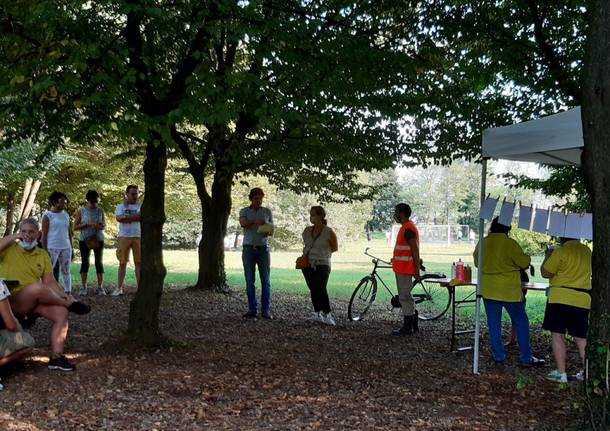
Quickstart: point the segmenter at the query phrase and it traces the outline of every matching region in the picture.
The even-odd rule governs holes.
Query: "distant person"
[[[525,307],[524,297],[521,287],[521,278],[520,271],[529,267],[531,259],[522,249],[516,241],[508,237],[511,227],[500,224],[497,217],[492,221],[489,233],[484,239],[482,278],[482,295],[486,313],[493,359],[496,364],[501,365],[507,361],[502,338],[502,308],[507,311],[516,332],[520,354],[520,363],[522,367],[543,366],[544,360],[533,357],[529,335],[529,322]],[[476,245],[473,255],[475,266],[478,266],[478,252],[479,244]]]
[[[25,332],[11,310],[9,301],[10,293],[4,282],[0,279],[0,367],[12,361],[18,360],[28,354],[35,343],[34,339],[29,333]],[[1,383],[0,385],[0,390],[4,389]]]
[[[392,261],[392,268],[394,272],[398,289],[398,293],[403,319],[403,326],[393,331],[392,335],[398,336],[411,335],[418,332],[418,315],[413,297],[411,293],[414,284],[414,280],[419,280],[420,274],[419,233],[414,223],[410,220],[411,214],[411,208],[408,204],[400,203],[395,207],[394,216],[394,220],[401,225],[401,227],[396,238]]]
[[[79,246],[81,257],[81,265],[80,272],[82,284],[80,295],[86,296],[88,292],[88,274],[90,263],[90,258],[91,250],[93,250],[97,277],[97,289],[96,293],[100,295],[106,295],[103,285],[104,275],[103,260],[104,238],[105,218],[103,209],[98,207],[99,195],[96,190],[89,190],[86,195],[87,205],[79,208],[74,215],[74,229],[80,231]]]
[[[268,244],[268,236],[272,232],[273,218],[271,211],[262,206],[264,191],[259,187],[251,189],[249,194],[250,206],[240,210],[239,217],[239,222],[244,231],[242,258],[245,276],[249,309],[242,317],[247,318],[256,318],[258,311],[255,282],[256,266],[258,268],[261,284],[261,318],[269,320],[273,319],[271,312],[270,256]],[[267,230],[260,228],[265,225],[271,226]]]
[[[129,261],[130,250],[132,253],[134,262],[136,281],[139,286],[141,266],[141,205],[138,201],[139,193],[138,185],[130,185],[126,187],[125,201],[117,206],[115,212],[116,219],[119,224],[119,228],[117,250],[117,257],[119,262],[117,286],[110,293],[111,296],[119,296],[123,294],[123,288],[127,264]]]
[[[553,356],[557,368],[546,377],[550,380],[562,383],[567,382],[566,363],[566,348],[565,337],[566,333],[573,337],[578,349],[581,360],[584,365],[589,312],[591,305],[591,295],[592,255],[591,250],[577,239],[567,238],[560,238],[560,247],[555,250],[551,249],[547,250],[541,269],[542,276],[550,280],[550,288],[542,328],[551,331]],[[576,378],[583,379],[585,373],[579,372]]]
[[[67,196],[63,193],[55,191],[49,197],[48,201],[50,206],[50,210],[45,212],[42,217],[42,245],[48,252],[50,256],[52,266],[59,265],[59,270],[62,276],[63,282],[63,290],[70,295],[72,286],[71,276],[72,248],[72,226],[69,214],[66,212]]]
[[[50,341],[52,351],[48,366],[52,370],[72,371],[76,367],[63,354],[64,345],[68,330],[68,313],[87,314],[90,310],[89,306],[76,300],[70,295],[65,293],[55,280],[52,271],[51,261],[47,252],[36,246],[40,229],[36,220],[31,218],[23,220],[20,224],[18,233],[6,236],[0,240],[0,278],[13,281],[14,285],[10,287],[10,303],[13,313],[22,321],[32,322],[36,317],[41,316],[52,322]]]
[[[310,221],[313,225],[308,227],[303,231],[302,236],[304,244],[303,254],[307,256],[311,267],[302,269],[303,274],[310,292],[314,311],[312,316],[312,320],[319,321],[328,325],[335,326],[336,322],[332,313],[327,289],[327,285],[331,269],[331,255],[338,250],[338,243],[337,238],[333,230],[327,226],[326,215],[324,208],[320,206],[313,206],[310,211]]]

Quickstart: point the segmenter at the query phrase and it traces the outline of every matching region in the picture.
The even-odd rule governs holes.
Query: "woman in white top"
[[[338,245],[337,238],[333,230],[327,226],[326,215],[324,208],[320,206],[313,206],[310,211],[310,219],[312,226],[307,227],[302,234],[304,245],[303,254],[307,255],[310,265],[309,267],[302,270],[308,287],[310,291],[314,309],[312,320],[319,321],[326,324],[334,326],[336,323],[332,314],[327,289],[327,284],[331,269],[331,255],[338,250]]]
[[[67,196],[63,193],[55,191],[49,197],[50,210],[44,213],[42,219],[42,245],[48,252],[51,258],[51,262],[53,267],[59,262],[59,269],[63,279],[63,287],[65,292],[71,294],[71,275],[70,270],[72,255],[72,247],[71,243],[72,233],[72,229],[70,217],[65,210],[67,202]]]

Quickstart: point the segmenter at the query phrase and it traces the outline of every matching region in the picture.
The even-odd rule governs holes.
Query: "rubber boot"
[[[412,320],[413,322],[413,316],[404,316],[403,326],[399,329],[394,330],[392,333],[393,336],[401,336],[412,335],[413,333],[413,326]]]
[[[413,334],[417,334],[419,332],[418,321],[419,321],[418,316],[418,312],[419,311],[415,310],[415,314],[413,315],[412,326],[412,330]]]

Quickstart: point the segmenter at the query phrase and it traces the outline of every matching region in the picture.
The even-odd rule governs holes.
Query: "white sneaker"
[[[336,326],[336,322],[334,317],[332,313],[330,312],[326,314],[322,314],[322,322],[330,326]]]
[[[79,292],[79,296],[87,296],[88,292],[88,289],[84,287],[82,288],[81,288]]]
[[[582,370],[580,371],[574,375],[575,379],[579,381],[584,381],[585,377],[584,372],[584,370]]]
[[[123,289],[114,288],[109,295],[115,297],[123,295]]]
[[[306,318],[306,320],[311,321],[317,322],[321,322],[323,321],[323,317],[321,312],[311,312]]]
[[[546,378],[547,378],[547,380],[553,381],[559,383],[566,383],[568,382],[567,375],[566,373],[561,373],[557,370],[554,370],[548,374]]]
[[[98,288],[96,292],[98,296],[99,295],[102,296],[106,296],[107,294],[106,290],[103,288]]]

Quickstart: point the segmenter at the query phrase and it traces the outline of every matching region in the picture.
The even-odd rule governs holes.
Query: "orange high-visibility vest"
[[[419,247],[419,233],[413,221],[407,220],[401,227],[397,237],[393,255],[392,266],[394,273],[414,275],[418,272],[417,271],[411,248],[405,237],[405,231],[410,230],[415,233],[415,239]]]

